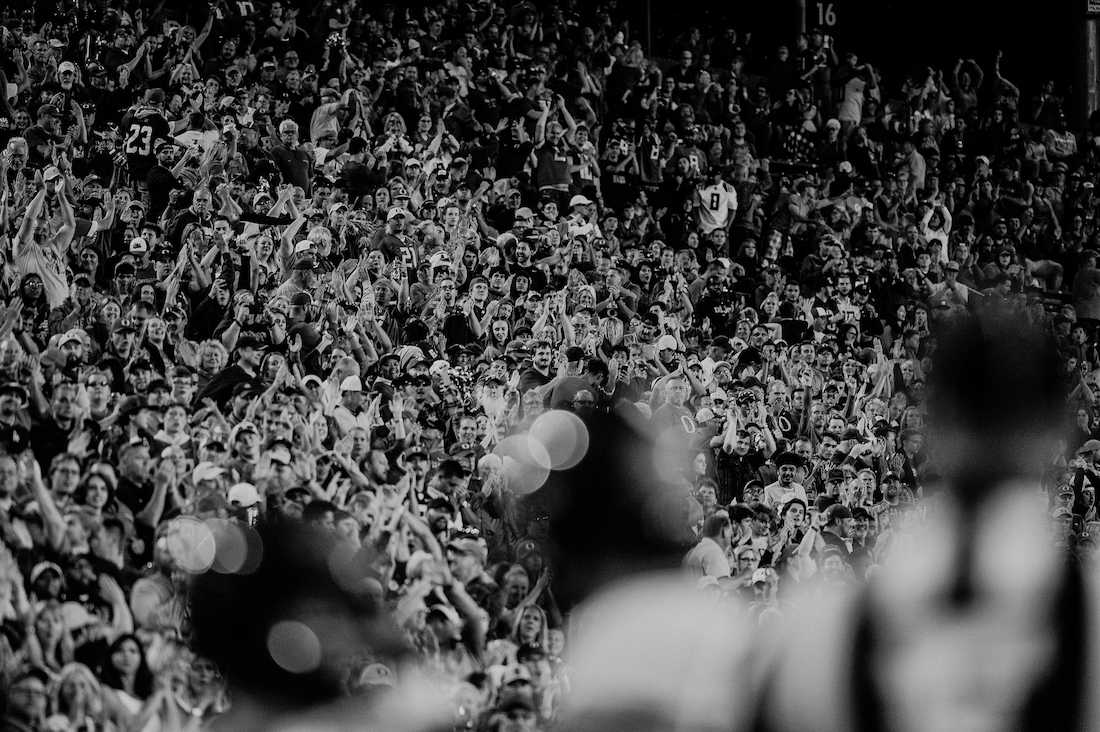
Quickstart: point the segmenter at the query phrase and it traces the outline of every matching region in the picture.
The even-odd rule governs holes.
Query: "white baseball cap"
[[[346,377],[341,383],[340,388],[341,393],[348,392],[363,392],[363,385],[360,377],[356,375]]]
[[[256,486],[250,483],[242,482],[234,485],[229,489],[227,497],[229,503],[239,505],[243,507],[250,507],[260,502],[261,498]]]

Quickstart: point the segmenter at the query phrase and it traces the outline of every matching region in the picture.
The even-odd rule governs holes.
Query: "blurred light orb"
[[[661,481],[669,483],[676,483],[683,479],[684,472],[689,466],[689,457],[691,453],[688,448],[688,443],[685,431],[674,426],[666,429],[659,433],[656,438],[653,453],[653,462],[656,474]]]
[[[209,528],[201,521],[192,517],[183,516],[175,519],[171,528],[166,532],[164,537],[169,551],[179,567],[192,574],[200,574],[209,570],[215,561],[215,537]]]
[[[502,458],[504,477],[509,490],[517,494],[527,494],[538,490],[545,482],[549,475],[551,459],[544,446],[528,434],[521,434],[508,437],[501,441],[493,451]]]
[[[310,627],[300,621],[280,621],[272,626],[267,636],[267,649],[273,661],[281,668],[291,673],[302,674],[311,672],[319,668],[322,658],[322,648],[320,640]]]
[[[553,470],[566,470],[576,466],[586,455],[589,445],[589,433],[586,425],[576,414],[563,410],[550,410],[537,417],[530,428],[529,437],[543,447],[549,459],[547,467]]]
[[[214,518],[206,522],[215,541],[216,551],[212,564],[214,571],[224,574],[250,574],[258,568],[263,555],[262,541],[255,530],[231,520]]]

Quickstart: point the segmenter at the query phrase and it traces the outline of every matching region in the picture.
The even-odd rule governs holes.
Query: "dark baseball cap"
[[[266,342],[251,335],[246,334],[238,339],[236,346],[237,350],[248,348],[257,349],[262,349],[266,348]]]

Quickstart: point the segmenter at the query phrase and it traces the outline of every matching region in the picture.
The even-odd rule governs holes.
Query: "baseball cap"
[[[263,349],[267,344],[259,338],[246,334],[237,339],[236,347],[238,350],[247,348],[258,349]]]
[[[29,582],[33,585],[40,576],[47,571],[55,571],[59,577],[64,580],[64,573],[59,565],[53,562],[43,561],[35,565],[31,570],[29,577]]]
[[[129,246],[129,252],[133,254],[145,254],[148,250],[148,244],[144,238],[139,236],[131,239]]]
[[[77,69],[74,63],[70,61],[65,61],[58,65],[58,73],[62,73],[67,72],[76,73]]]
[[[261,498],[255,485],[245,482],[234,484],[228,491],[228,503],[235,504],[245,507],[250,507],[260,502]]]
[[[853,518],[852,512],[848,507],[841,504],[835,504],[827,509],[825,513],[826,515],[827,523],[833,523],[836,521],[843,519]]]
[[[57,166],[51,165],[45,168],[43,172],[43,181],[49,181],[62,177],[63,175]]]
[[[585,196],[579,194],[574,196],[570,199],[569,206],[571,208],[580,205],[591,205],[592,201]]]
[[[514,216],[516,220],[533,218],[534,215],[532,211],[529,207],[523,206],[525,207],[521,207],[515,211]]]
[[[387,221],[389,221],[400,216],[401,217],[407,217],[407,213],[404,208],[398,207],[392,207],[389,211],[387,215]]]
[[[288,465],[293,461],[293,454],[289,445],[285,440],[277,440],[272,443],[268,450],[270,460],[279,464]]]
[[[341,393],[348,392],[363,392],[363,385],[360,377],[356,375],[345,377],[340,385],[340,389]]]
[[[85,336],[85,332],[78,328],[72,328],[64,333],[62,337],[59,341],[59,345],[63,345],[74,340],[83,343]]]
[[[667,334],[661,336],[656,343],[656,347],[658,351],[665,350],[678,350],[679,346],[676,340],[673,336]]]
[[[802,466],[802,459],[795,453],[787,451],[775,456],[774,461],[777,467],[787,465]]]
[[[17,382],[8,382],[6,383],[0,384],[0,395],[5,394],[10,394],[14,395],[21,400],[25,401],[29,398],[29,394],[26,388],[21,384]]]
[[[53,104],[47,103],[39,106],[37,110],[37,117],[51,116],[54,117],[60,116],[59,108]]]

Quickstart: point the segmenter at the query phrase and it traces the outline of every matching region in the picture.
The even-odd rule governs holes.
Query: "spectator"
[[[570,477],[607,419],[656,437],[660,458],[633,461],[660,489],[603,515],[588,506],[583,539],[637,530],[652,544],[658,534],[629,511],[658,504],[680,559],[707,594],[751,605],[750,624],[784,613],[799,584],[819,593],[867,579],[916,523],[943,468],[925,442],[928,367],[943,326],[998,307],[1056,333],[1077,441],[1049,460],[1044,488],[1066,550],[1091,553],[1095,466],[1073,450],[1093,437],[1100,286],[1096,265],[1094,152],[1064,116],[1074,103],[1049,82],[1022,95],[996,57],[988,86],[975,60],[901,79],[818,30],[768,53],[739,28],[699,28],[645,49],[621,8],[441,4],[414,18],[329,2],[310,6],[285,1],[118,9],[60,20],[46,7],[21,7],[2,22],[0,234],[9,253],[0,288],[0,669],[10,728],[169,729],[263,706],[272,689],[308,704],[333,701],[335,677],[371,697],[414,666],[431,671],[470,728],[552,728],[569,687],[564,592],[574,592],[551,542],[566,510],[541,487]],[[307,673],[290,672],[262,640],[262,680],[232,698],[205,658],[220,646],[192,633],[192,588],[218,578],[252,588],[270,632],[282,607],[263,592],[275,565],[296,578],[294,589],[372,606],[400,629],[401,641],[330,654]],[[254,542],[277,531],[306,531],[325,579],[299,578],[306,564],[264,565]],[[223,654],[217,664],[236,676],[250,671]],[[285,630],[291,646],[306,637],[293,622]]]

